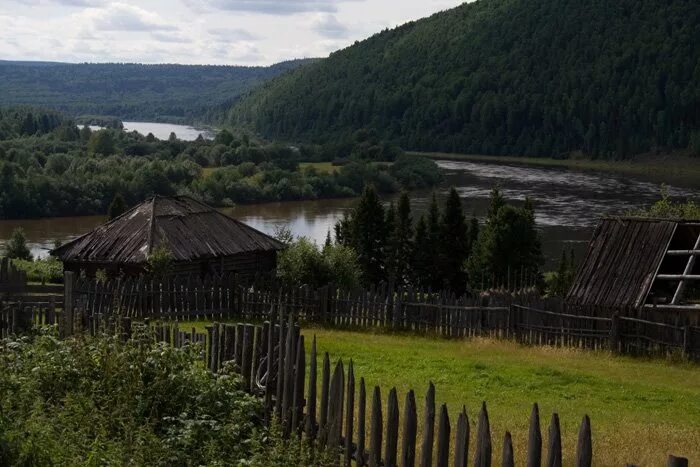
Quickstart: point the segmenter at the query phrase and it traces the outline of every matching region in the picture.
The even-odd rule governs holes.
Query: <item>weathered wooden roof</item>
[[[113,220],[74,240],[52,251],[51,254],[66,262],[81,262],[141,264],[145,263],[151,251],[161,245],[166,245],[178,261],[225,257],[247,252],[256,252],[282,249],[282,245],[279,241],[190,197],[164,197],[156,196],[140,204]]]
[[[672,238],[678,222],[665,220],[621,218],[603,219],[595,230],[587,255],[580,268],[566,299],[567,304],[577,306],[626,307],[638,308],[643,305]]]

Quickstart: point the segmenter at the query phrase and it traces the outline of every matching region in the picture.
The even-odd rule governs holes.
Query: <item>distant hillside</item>
[[[306,60],[297,60],[266,67],[161,65],[123,64],[74,64],[51,62],[32,62],[0,61],[0,105],[31,105],[57,109],[72,115],[107,115],[127,119],[185,122],[206,121],[224,115],[226,110],[240,95],[259,84],[306,62]]]
[[[324,140],[365,127],[377,129],[379,136],[398,143],[407,149],[474,153],[562,157],[577,150],[600,157],[628,156],[658,148],[700,148],[700,2],[693,0],[479,0],[382,33],[268,83],[234,105],[229,116],[231,123],[250,125],[264,136],[294,140]]]

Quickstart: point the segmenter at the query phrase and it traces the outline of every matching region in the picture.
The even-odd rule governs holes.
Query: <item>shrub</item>
[[[61,283],[63,279],[63,264],[59,259],[52,257],[39,259],[32,261],[15,259],[13,262],[14,266],[26,273],[28,282],[38,282]]]
[[[24,231],[20,226],[19,228],[14,229],[8,242],[7,242],[5,255],[11,259],[16,259],[30,261],[32,260],[32,256],[27,244],[27,240]]]
[[[0,457],[6,465],[234,465],[247,464],[255,454],[254,449],[264,447],[260,402],[242,390],[241,378],[227,364],[219,374],[209,373],[199,361],[200,346],[177,349],[151,342],[142,332],[136,339],[122,344],[118,339],[105,337],[58,340],[49,334],[0,342]]]

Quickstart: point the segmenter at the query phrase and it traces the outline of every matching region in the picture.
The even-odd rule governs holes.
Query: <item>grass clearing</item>
[[[336,172],[340,167],[332,164],[332,162],[303,162],[299,164],[300,171],[308,168],[312,168],[316,169],[319,173],[323,173],[330,174]]]
[[[592,419],[595,465],[624,465],[628,462],[643,465],[662,465],[669,453],[689,457],[691,465],[700,461],[700,368],[694,365],[614,356],[607,353],[543,347],[525,347],[509,342],[487,340],[453,341],[411,336],[349,332],[307,327],[303,330],[309,349],[313,334],[317,337],[320,370],[323,352],[329,352],[333,362],[340,358],[347,363],[352,357],[357,378],[365,377],[369,408],[373,386],[380,385],[385,411],[388,392],[393,386],[397,388],[401,411],[408,389],[416,390],[420,426],[425,392],[430,380],[436,385],[436,404],[447,403],[453,428],[462,405],[466,404],[471,426],[471,453],[475,442],[476,420],[482,400],[488,403],[496,464],[500,463],[503,437],[506,429],[512,432],[517,464],[524,464],[530,411],[533,402],[539,402],[544,442],[546,447],[547,429],[552,411],[560,414],[566,466],[572,464],[580,422],[585,413]]]
[[[695,188],[700,187],[700,158],[679,155],[649,156],[641,156],[631,161],[596,160],[585,158],[560,159],[527,157],[475,155],[447,153],[423,152],[410,152],[437,160],[497,163],[549,167],[557,167],[583,171],[597,171],[642,177],[654,181],[679,184],[683,186]]]

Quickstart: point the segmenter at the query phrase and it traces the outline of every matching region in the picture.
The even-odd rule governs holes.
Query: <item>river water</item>
[[[128,132],[135,131],[145,136],[151,133],[158,139],[163,140],[167,140],[173,131],[177,138],[183,141],[195,141],[201,134],[204,139],[214,139],[214,131],[209,129],[196,128],[191,126],[167,123],[143,122],[139,122],[123,121],[124,130]],[[97,125],[90,125],[91,130],[98,130],[104,128]]]
[[[597,221],[601,216],[623,214],[631,209],[652,203],[659,197],[660,185],[643,180],[601,173],[571,171],[559,168],[532,167],[475,162],[439,161],[445,173],[445,180],[436,191],[439,198],[443,199],[451,186],[455,186],[462,197],[467,214],[482,218],[486,213],[491,189],[498,184],[507,199],[515,203],[522,203],[526,197],[533,198],[548,268],[555,268],[563,249],[573,249],[578,259],[582,257]],[[328,231],[356,202],[351,199],[244,205],[226,209],[222,211],[264,232],[273,233],[279,226],[288,226],[296,236],[308,236],[318,242],[323,242]],[[7,239],[14,227],[23,227],[29,239],[33,253],[37,256],[44,256],[56,240],[64,242],[89,231],[106,220],[103,216],[12,221],[0,221],[0,239]],[[413,192],[411,198],[415,217],[426,211],[431,196],[431,192]],[[674,197],[700,200],[700,191],[671,185],[668,190]]]

